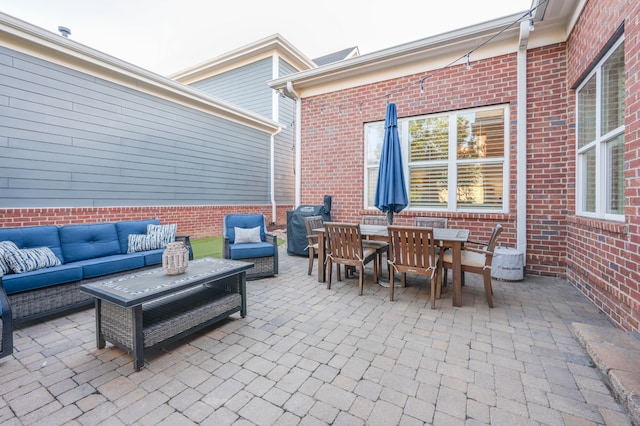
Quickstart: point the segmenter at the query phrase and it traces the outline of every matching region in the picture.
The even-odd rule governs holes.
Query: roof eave
[[[468,51],[478,46],[480,41],[496,34],[508,25],[518,21],[527,11],[522,12],[479,24],[440,34],[356,57],[272,80],[267,84],[274,89],[284,89],[289,81],[293,83],[298,90],[308,86],[326,83],[366,72],[374,72],[398,66],[403,63],[419,60],[423,60],[440,55],[444,52],[450,53],[452,48],[461,51]],[[514,25],[499,35],[495,40],[513,39],[517,41],[519,34],[519,29],[518,25]]]
[[[276,52],[299,71],[310,69],[316,67],[315,63],[296,48],[279,34],[275,34],[252,43],[233,50],[188,68],[172,74],[168,77],[175,80],[187,83],[198,80],[208,75],[215,74],[217,70],[224,70],[235,64],[250,60],[255,60],[265,54]]]
[[[247,110],[218,99],[157,74],[111,56],[6,14],[0,12],[0,37],[5,47],[47,60],[137,90],[218,116],[272,134],[280,130],[280,125],[276,122]]]

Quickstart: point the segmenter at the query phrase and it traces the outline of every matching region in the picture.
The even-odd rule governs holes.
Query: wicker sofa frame
[[[13,353],[12,313],[11,308],[0,277],[0,320],[0,358],[2,358]]]
[[[12,318],[12,326],[19,326],[26,325],[80,310],[87,309],[94,306],[94,298],[80,290],[80,285],[98,280],[103,280],[107,277],[133,273],[137,270],[127,270],[108,275],[61,284],[43,287],[6,295],[9,307],[7,310]],[[190,249],[190,259],[193,258],[189,236],[176,236],[176,241],[181,241]],[[136,269],[141,270],[157,267],[160,265],[153,265]],[[3,327],[3,332],[7,329],[12,330],[12,327]],[[0,286],[2,286],[2,276],[0,276]],[[3,321],[5,315],[3,306]],[[4,288],[1,293],[5,294]]]

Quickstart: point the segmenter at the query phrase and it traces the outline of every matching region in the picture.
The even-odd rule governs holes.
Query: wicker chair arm
[[[277,236],[274,234],[269,233],[265,233],[265,241],[272,244],[277,245]]]
[[[190,236],[175,236],[175,241],[183,242],[185,246],[189,251],[189,260],[193,260],[194,258],[192,247],[190,243]]]
[[[227,237],[223,237],[223,258],[228,259],[232,258],[231,257],[230,252],[230,245],[229,238]]]

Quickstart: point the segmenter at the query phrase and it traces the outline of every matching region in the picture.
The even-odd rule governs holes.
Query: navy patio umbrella
[[[375,199],[375,206],[380,210],[387,215],[389,225],[393,224],[393,217],[394,213],[398,213],[408,206],[408,198],[405,184],[399,136],[397,126],[397,118],[396,105],[393,103],[388,103],[385,121],[385,133],[380,160]]]

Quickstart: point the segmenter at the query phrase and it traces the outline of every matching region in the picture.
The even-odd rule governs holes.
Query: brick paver
[[[627,414],[614,398],[573,333],[571,325],[575,322],[613,328],[593,305],[564,280],[546,277],[528,277],[522,282],[494,282],[495,309],[488,309],[479,277],[468,275],[463,292],[463,307],[452,308],[450,287],[446,287],[436,310],[431,310],[427,284],[409,275],[407,288],[397,288],[394,302],[388,302],[388,289],[372,283],[370,271],[366,272],[364,296],[357,295],[357,277],[333,283],[330,290],[307,273],[307,258],[290,256],[281,248],[279,277],[248,282],[248,314],[244,319],[237,316],[149,355],[141,372],[133,372],[131,356],[112,346],[96,350],[92,309],[15,330],[15,354],[0,361],[0,424],[91,424],[318,425],[420,425],[427,424],[494,425],[631,424]]]

